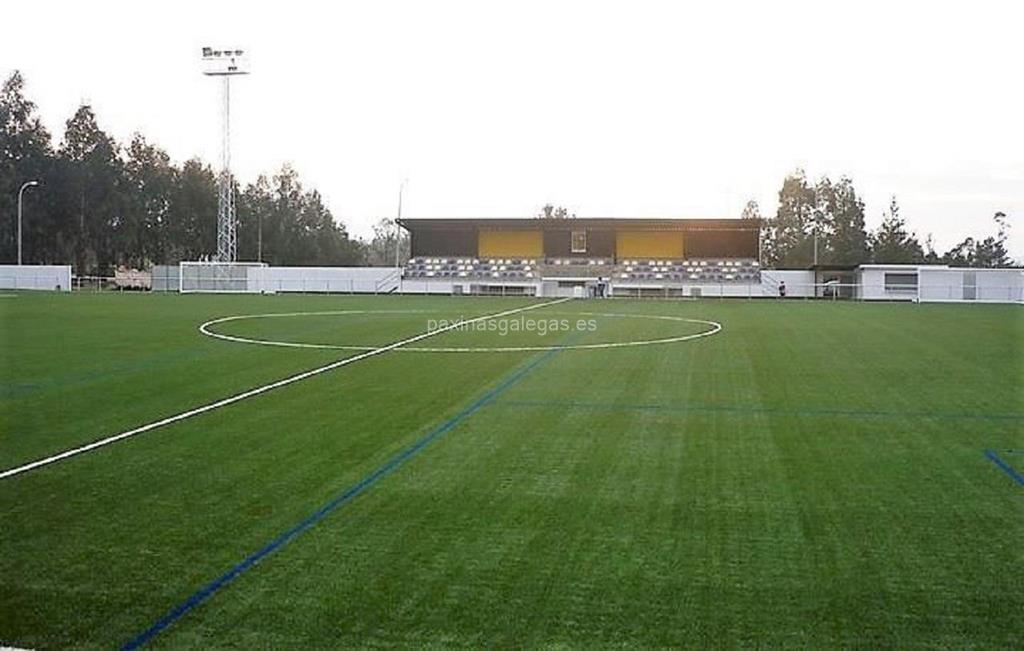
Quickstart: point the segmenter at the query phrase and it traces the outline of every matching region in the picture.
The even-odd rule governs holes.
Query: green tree
[[[82,105],[68,122],[59,155],[64,168],[63,176],[65,201],[62,207],[61,221],[69,227],[70,238],[74,243],[74,259],[78,273],[103,272],[124,252],[116,236],[126,229],[123,197],[124,185],[124,168],[117,143],[98,126],[95,115],[89,105]]]
[[[405,230],[397,226],[395,220],[387,218],[381,218],[373,227],[373,236],[365,245],[366,263],[372,266],[394,266],[395,260],[396,237],[400,248],[399,255],[399,264],[404,263],[409,257],[410,240]]]
[[[821,231],[825,236],[819,244],[819,261],[836,264],[851,265],[860,264],[869,261],[868,235],[865,228],[864,203],[857,195],[851,179],[843,176],[835,185],[825,178],[819,184],[817,190],[818,215]]]
[[[0,87],[0,218],[0,260],[12,262],[16,260],[16,230],[17,194],[23,183],[29,180],[39,180],[49,185],[53,165],[50,134],[43,126],[36,112],[36,105],[24,95],[24,77],[16,70]],[[25,261],[39,262],[48,261],[53,252],[48,250],[45,235],[52,226],[52,192],[59,188],[47,187],[44,195],[41,188],[25,192],[24,197],[26,218],[23,224],[23,237]]]
[[[815,190],[808,182],[804,171],[798,169],[785,178],[779,194],[779,204],[775,217],[769,220],[765,230],[764,249],[765,260],[768,265],[778,267],[805,267],[811,264],[813,243],[811,236],[817,202]]]
[[[1006,246],[1009,226],[1007,215],[1002,211],[995,213],[993,218],[997,227],[997,233],[993,236],[989,236],[981,240],[976,240],[972,237],[968,237],[954,247],[943,256],[943,261],[952,266],[991,268],[1007,267],[1012,266],[1013,262],[1010,258]]]
[[[975,259],[975,264],[980,267],[995,268],[1012,266],[1012,261],[1009,256],[1006,244],[1008,237],[1009,224],[1006,213],[999,211],[992,217],[997,227],[997,232],[994,236],[990,236],[977,243]]]
[[[178,168],[164,151],[137,133],[126,150],[100,128],[92,108],[83,104],[67,122],[64,139],[57,151],[53,151],[49,135],[36,115],[36,106],[24,96],[24,79],[16,71],[0,86],[0,215],[15,215],[17,190],[26,179],[42,179],[45,188],[25,194],[25,261],[53,263],[73,262],[76,274],[109,273],[114,265],[125,264],[136,267],[198,259],[216,252],[217,191],[216,174],[200,160],[191,159]],[[275,264],[324,265],[359,264],[365,258],[364,243],[350,237],[342,223],[336,221],[317,191],[304,189],[293,169],[286,166],[270,180],[261,176],[254,184],[236,192],[239,223],[239,251],[241,259],[258,259],[260,226],[262,222],[264,260]],[[15,219],[0,219],[0,260],[15,260]]]
[[[365,264],[365,254],[363,244],[359,240],[351,238],[343,224],[335,220],[329,209],[324,204],[319,191],[311,190],[303,195],[303,205],[300,220],[311,241],[311,245],[303,248],[294,264],[309,264],[321,266],[341,266]]]
[[[125,166],[125,188],[127,192],[127,205],[125,225],[118,237],[122,261],[132,267],[141,268],[153,263],[164,263],[172,246],[170,239],[172,199],[178,179],[178,171],[171,163],[168,154],[158,147],[148,143],[142,135],[136,134],[128,148]]]
[[[243,192],[237,195],[236,208],[238,220],[238,250],[240,258],[253,261],[265,261],[267,223],[274,209],[274,200],[269,181],[265,175],[260,175],[255,182],[247,186]]]
[[[760,208],[758,202],[752,199],[747,201],[740,215],[740,219],[751,220],[756,219],[758,220],[762,219]]]
[[[255,259],[254,246],[258,239],[258,227],[262,224],[262,260],[272,265],[320,266],[361,264],[364,256],[361,242],[350,238],[344,226],[336,222],[317,191],[305,191],[295,169],[285,165],[270,181],[263,176],[243,192],[239,213],[241,224],[241,248]]]
[[[971,267],[975,266],[976,243],[973,237],[967,237],[942,256],[943,262],[948,265],[960,267]]]
[[[213,255],[216,251],[217,205],[217,185],[216,176],[211,168],[198,159],[186,161],[177,175],[177,181],[171,193],[168,211],[168,220],[164,228],[164,260],[172,265],[184,260],[197,260],[206,255]]]
[[[264,253],[266,262],[279,265],[301,264],[301,252],[299,244],[304,235],[297,229],[297,218],[302,208],[303,190],[297,174],[290,166],[286,165],[273,178],[274,206],[269,219],[264,225]]]
[[[935,248],[932,234],[928,234],[924,246],[924,260],[925,264],[939,264],[943,261],[936,251]]]
[[[886,264],[911,264],[924,262],[925,254],[916,236],[907,230],[906,223],[899,213],[900,209],[895,196],[891,198],[889,210],[883,217],[882,225],[871,235],[871,245],[872,259],[875,263]]]

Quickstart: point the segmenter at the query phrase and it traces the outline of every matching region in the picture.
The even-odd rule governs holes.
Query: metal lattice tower
[[[221,167],[218,177],[218,198],[217,247],[216,260],[222,262],[237,262],[237,221],[234,198],[234,190],[231,169],[230,124],[230,81],[232,76],[249,74],[243,58],[244,51],[240,49],[217,50],[213,48],[205,47],[202,56],[206,68],[203,74],[222,77],[222,148]]]

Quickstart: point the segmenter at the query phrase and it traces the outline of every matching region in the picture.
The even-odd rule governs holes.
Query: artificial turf
[[[418,343],[438,347],[550,346],[546,351],[480,353],[389,352],[0,482],[0,643],[24,647],[110,647],[136,640],[167,647],[480,646],[1018,646],[1024,629],[1024,486],[984,453],[991,449],[1010,469],[1024,470],[1024,313],[1019,306],[733,301],[609,301],[571,301],[526,312],[522,317],[597,321],[593,331],[453,331]],[[211,318],[245,314],[343,311],[347,314],[244,320],[218,325],[224,334],[277,341],[375,347],[426,331],[428,319],[470,318],[533,304],[527,298],[212,296],[23,293],[0,301],[0,471],[359,352],[232,343],[201,336],[195,328]],[[137,637],[228,571],[303,521],[310,523],[155,634]],[[678,343],[613,349],[559,349],[563,346],[662,338],[701,332],[702,324],[606,314],[680,317],[720,322],[721,333]]]

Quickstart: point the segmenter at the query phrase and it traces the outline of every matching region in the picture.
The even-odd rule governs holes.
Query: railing
[[[549,278],[593,278],[612,275],[614,268],[612,265],[590,265],[586,264],[572,265],[554,265],[546,264],[541,269],[540,277]]]
[[[377,280],[372,278],[362,279],[349,278],[343,279],[290,278],[292,279],[280,279],[262,280],[254,291],[270,293],[306,293],[375,294],[380,293],[380,288]]]
[[[99,291],[116,289],[120,291],[122,289],[116,285],[114,277],[96,276],[76,276],[72,276],[72,289],[76,291]]]
[[[621,298],[683,298],[687,299],[708,298],[726,299],[724,298],[749,299],[772,297],[762,284],[737,283],[733,282],[703,283],[698,285],[618,283],[613,282],[610,296]]]

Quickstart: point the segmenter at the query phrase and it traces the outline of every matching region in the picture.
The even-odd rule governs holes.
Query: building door
[[[963,272],[963,300],[976,300],[977,296],[977,285],[976,272]]]

